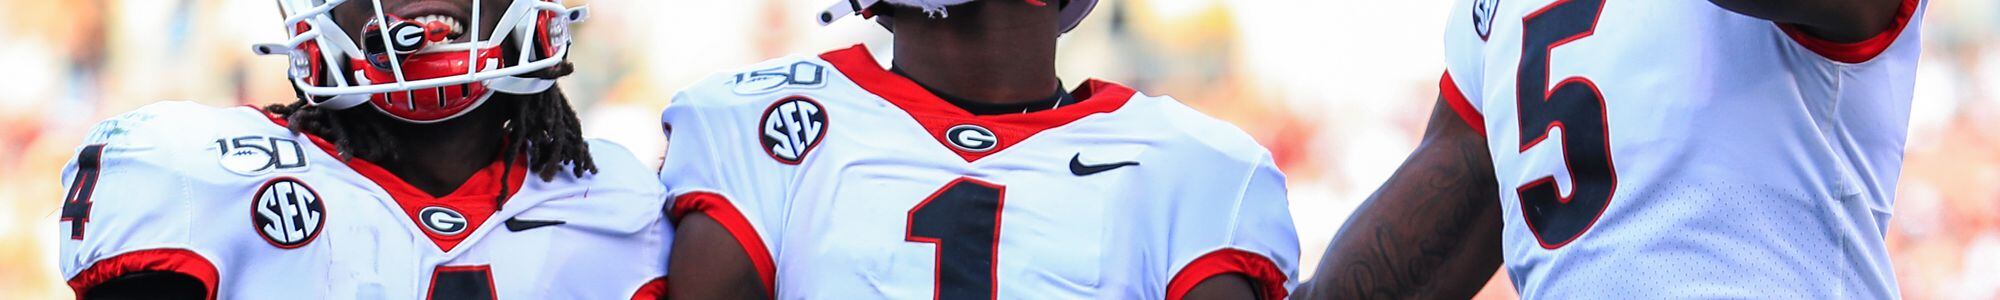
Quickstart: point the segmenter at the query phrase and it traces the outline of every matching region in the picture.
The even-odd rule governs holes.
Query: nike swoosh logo
[[[515,218],[511,218],[503,222],[505,227],[512,232],[519,232],[537,228],[565,224],[567,222],[556,220],[531,220]]]
[[[1136,166],[1141,164],[1135,161],[1129,161],[1106,164],[1090,165],[1086,165],[1080,162],[1080,153],[1072,158],[1069,165],[1070,171],[1076,176],[1087,176],[1129,166]]]

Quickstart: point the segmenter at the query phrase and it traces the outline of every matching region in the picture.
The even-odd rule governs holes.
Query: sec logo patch
[[[264,240],[277,247],[285,249],[294,249],[308,244],[317,237],[325,223],[325,210],[322,198],[309,186],[295,178],[287,177],[279,177],[266,182],[252,200],[251,215],[253,228]]]
[[[795,165],[801,162],[811,150],[819,144],[827,131],[828,121],[827,115],[820,104],[813,100],[800,96],[792,96],[776,102],[767,109],[760,123],[760,140],[765,152],[776,160],[784,164]]]
[[[1472,7],[1472,16],[1474,29],[1481,40],[1485,40],[1489,37],[1500,0],[1476,0]]]

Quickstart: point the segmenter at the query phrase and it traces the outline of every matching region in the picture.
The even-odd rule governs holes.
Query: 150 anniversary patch
[[[288,172],[304,171],[308,166],[304,148],[297,140],[286,138],[263,136],[242,136],[238,137],[218,139],[214,141],[220,156],[218,160],[223,168],[233,173],[248,176],[254,176],[283,171]]]

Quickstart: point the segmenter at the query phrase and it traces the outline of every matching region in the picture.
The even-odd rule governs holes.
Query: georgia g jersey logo
[[[325,223],[325,212],[323,202],[319,195],[303,182],[291,177],[279,177],[264,184],[253,199],[251,213],[253,229],[268,242],[274,246],[285,249],[293,249],[306,245],[316,238]]]
[[[464,232],[468,229],[469,224],[465,215],[454,210],[439,206],[432,206],[421,209],[417,215],[425,229],[437,234],[447,236],[454,236]]]
[[[759,135],[764,151],[777,161],[790,165],[798,165],[806,156],[823,138],[827,130],[828,121],[826,113],[821,105],[815,101],[801,96],[792,96],[776,102],[766,110],[759,126]]]
[[[971,124],[963,124],[949,128],[946,132],[946,136],[949,143],[953,147],[963,151],[979,153],[994,150],[999,144],[999,140],[998,136],[988,129],[982,126]]]

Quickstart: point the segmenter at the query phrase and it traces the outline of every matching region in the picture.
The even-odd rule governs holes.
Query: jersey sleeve
[[[1444,37],[1446,69],[1439,83],[1439,96],[1458,117],[1480,133],[1485,134],[1481,97],[1477,92],[1483,88],[1479,79],[1483,72],[1486,42],[1491,33],[1496,9],[1494,2],[1486,1],[1460,0],[1452,9]]]
[[[772,230],[783,217],[790,192],[788,179],[792,166],[775,162],[759,149],[760,142],[755,140],[761,108],[738,103],[727,93],[704,93],[704,84],[678,94],[662,115],[663,126],[668,136],[668,145],[659,178],[666,187],[670,203],[668,216],[675,223],[688,214],[701,213],[718,222],[737,240],[758,271],[768,294],[775,285],[775,265],[772,253],[780,237]]]
[[[210,224],[202,223],[203,212],[196,211],[188,178],[178,174],[180,160],[175,159],[171,138],[162,138],[156,119],[184,104],[161,103],[99,123],[79,149],[77,156],[65,166],[61,176],[66,191],[57,228],[62,230],[54,237],[60,240],[59,265],[70,287],[81,296],[91,288],[117,277],[138,272],[170,272],[189,276],[202,281],[212,300],[217,287],[218,271],[201,246],[203,238],[196,229]]]
[[[1250,279],[1263,299],[1285,299],[1291,289],[1295,287],[1299,252],[1298,237],[1290,215],[1284,176],[1267,155],[1250,173],[1232,207],[1225,209],[1229,214],[1220,216],[1229,220],[1227,227],[1216,229],[1205,229],[1199,226],[1185,226],[1198,233],[1189,238],[1176,238],[1172,256],[1178,267],[1169,281],[1166,300],[1180,300],[1202,281],[1213,277],[1234,274]]]

